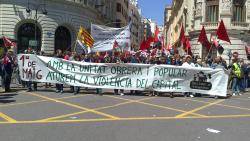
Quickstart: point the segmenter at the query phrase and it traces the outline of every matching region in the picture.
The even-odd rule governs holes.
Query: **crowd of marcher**
[[[249,64],[245,63],[244,59],[237,57],[240,55],[234,51],[232,60],[229,64],[221,57],[214,57],[214,58],[209,55],[204,59],[203,59],[198,56],[189,55],[185,55],[181,56],[178,52],[172,51],[163,50],[159,48],[154,49],[150,49],[143,51],[139,51],[135,52],[131,51],[126,51],[114,50],[109,52],[105,52],[85,54],[84,53],[80,54],[73,52],[67,51],[63,52],[58,49],[52,57],[61,58],[66,60],[75,61],[97,63],[131,63],[154,64],[162,64],[179,66],[192,67],[196,67],[200,68],[203,67],[207,67],[215,69],[218,68],[222,68],[229,73],[229,79],[228,88],[232,90],[232,95],[240,95],[244,93],[250,85],[249,80],[250,82],[249,76],[250,68]],[[18,67],[16,58],[12,51],[8,51],[3,57],[1,61],[1,69],[2,87],[4,87],[6,92],[10,92],[10,86],[12,74],[13,70],[17,70]],[[30,91],[37,91],[37,82],[24,82],[20,80],[19,82]],[[64,88],[63,84],[56,84],[56,93],[63,93]],[[43,51],[39,53],[33,51],[30,47],[24,52],[27,54],[33,54],[44,55]],[[70,86],[72,92],[76,94],[80,92],[81,87],[76,87]],[[114,94],[124,95],[124,90],[114,90]],[[185,93],[184,96],[200,96],[200,94]],[[150,92],[150,95],[153,96],[161,95],[161,93],[155,92]],[[96,93],[102,95],[102,89],[96,89]],[[131,94],[138,94],[142,92],[136,91],[130,91]],[[49,87],[52,85],[46,83],[44,87]],[[175,93],[169,93],[172,98]]]

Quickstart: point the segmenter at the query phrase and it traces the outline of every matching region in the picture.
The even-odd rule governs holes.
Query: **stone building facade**
[[[166,37],[167,44],[178,45],[179,38],[181,26],[183,24],[185,28],[186,34],[190,39],[193,53],[204,58],[208,55],[208,50],[199,43],[197,42],[200,31],[203,25],[204,25],[207,33],[208,39],[216,33],[221,18],[224,22],[232,44],[226,42],[220,41],[219,43],[223,46],[225,50],[221,57],[229,59],[228,55],[230,51],[233,52],[237,52],[240,54],[240,58],[247,60],[248,52],[247,54],[246,49],[250,44],[250,25],[249,27],[250,19],[250,0],[174,0],[172,4],[171,8],[167,7],[165,13],[169,14],[167,20],[165,20],[165,35],[171,35]],[[216,56],[220,55],[216,52],[216,48],[212,50],[212,55]]]
[[[122,27],[127,25],[129,21],[129,0],[115,0],[115,6],[116,8],[115,19],[116,17],[115,22],[115,26],[118,27]]]
[[[134,50],[138,50],[141,42],[142,40],[141,36],[141,32],[139,31],[144,30],[141,27],[141,11],[138,6],[137,1],[130,1],[129,12],[130,12],[129,15],[129,20],[130,20],[132,25],[131,26],[131,48]]]
[[[17,40],[18,46],[18,51],[22,52],[30,46],[38,51],[42,50],[47,54],[53,54],[56,49],[68,50],[72,50],[74,48],[77,34],[80,26],[82,26],[90,31],[90,27],[91,23],[99,24],[103,24],[114,23],[118,19],[117,14],[116,0],[48,0],[0,0],[0,36],[6,36],[13,39]]]

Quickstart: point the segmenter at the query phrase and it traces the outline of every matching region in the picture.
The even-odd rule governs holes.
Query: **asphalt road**
[[[246,93],[241,96],[234,97],[227,99],[216,99],[207,97],[187,98],[179,96],[174,98],[164,97],[135,96],[129,95],[122,96],[114,95],[108,91],[103,96],[95,95],[93,90],[87,91],[83,89],[81,94],[76,95],[66,92],[61,95],[49,89],[44,89],[37,92],[32,92],[28,93],[23,90],[6,94],[0,94],[0,141],[249,141],[250,135],[250,94]]]

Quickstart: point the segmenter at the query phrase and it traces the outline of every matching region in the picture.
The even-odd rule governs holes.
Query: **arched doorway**
[[[71,49],[71,36],[70,32],[67,28],[63,26],[59,26],[56,30],[55,35],[55,49],[54,51],[58,50],[56,49],[61,49],[63,52],[68,50],[69,52]]]
[[[33,48],[36,52],[40,51],[41,47],[41,31],[39,27],[37,25],[35,29],[35,24],[33,23],[24,23],[18,28],[17,32],[18,48],[18,52],[23,52],[29,47]],[[36,38],[35,36],[36,34]]]

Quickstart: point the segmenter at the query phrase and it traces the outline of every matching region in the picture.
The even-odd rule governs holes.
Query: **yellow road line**
[[[135,101],[135,103],[139,103],[145,105],[151,106],[163,109],[166,109],[179,112],[184,113],[188,112],[183,110],[178,109],[165,106],[158,105],[145,102],[137,101]],[[109,97],[119,99],[131,101],[130,99],[122,98],[114,96],[106,96]],[[206,117],[206,115],[199,114],[195,113],[191,113],[191,115],[203,117]]]
[[[174,108],[172,108],[164,106],[157,105],[144,102],[137,102],[139,103],[151,106],[160,108],[165,109],[167,109],[180,112],[183,113],[187,112],[188,111],[181,110]],[[206,115],[199,114],[195,113],[190,113],[193,115],[201,117],[206,117]]]
[[[48,100],[38,100],[36,101],[30,101],[26,102],[16,103],[10,104],[0,105],[0,108],[4,107],[17,106],[21,105],[32,104],[37,103],[50,101]],[[65,99],[76,98],[86,96],[90,94],[85,94],[85,95],[71,96],[63,97],[59,98],[55,98],[55,100],[61,100]]]
[[[235,106],[223,104],[217,103],[219,104],[214,104],[216,105],[224,107],[232,108],[237,109],[250,111],[250,109],[248,108],[241,107],[237,106]],[[202,103],[205,103],[208,104],[212,102],[207,102],[198,100],[183,98],[179,98],[179,99],[191,101]]]
[[[194,114],[193,113],[201,110],[209,107],[224,101],[224,98],[223,100],[219,100],[212,103],[210,103],[206,105],[202,106],[198,108],[196,108],[192,110],[181,114],[176,116],[176,118],[179,118],[184,117],[190,114]]]
[[[11,123],[15,123],[18,122],[14,119],[1,112],[0,113],[0,117],[1,117]]]
[[[217,119],[234,118],[243,118],[250,117],[250,114],[246,115],[223,115],[215,116],[197,117],[189,117],[191,116],[185,117],[138,117],[126,118],[112,119],[108,118],[98,119],[88,119],[70,120],[61,120],[43,121],[18,121],[14,123],[6,122],[0,122],[0,124],[38,124],[55,123],[71,123],[88,122],[96,122],[113,121],[129,121],[146,120],[175,120],[192,119]]]
[[[100,115],[111,118],[112,119],[118,119],[120,118],[109,114],[107,114],[102,112],[96,111],[95,110],[84,107],[77,105],[62,101],[53,99],[45,96],[40,95],[33,93],[27,93],[30,95],[36,96],[41,98],[46,99],[50,101],[55,101],[53,102],[59,103],[72,107],[87,111]]]
[[[92,110],[101,110],[105,109],[112,108],[127,104],[132,103],[137,101],[141,101],[151,99],[153,99],[153,97],[149,97],[151,98],[145,98],[138,100],[135,101],[133,100],[121,103],[113,105],[102,107],[96,108]],[[69,114],[62,115],[54,117],[43,119],[38,121],[49,121],[58,119],[65,118],[67,117],[86,113],[90,112],[88,111],[79,111],[81,112],[77,112]]]

